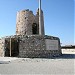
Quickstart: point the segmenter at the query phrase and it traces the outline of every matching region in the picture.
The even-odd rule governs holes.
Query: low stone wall
[[[48,58],[53,56],[57,56],[61,55],[60,41],[59,38],[54,37],[50,36],[42,36],[38,35],[34,35],[32,36],[25,36],[21,38],[19,38],[19,57],[33,57],[31,58],[36,57],[47,57]],[[58,42],[58,50],[47,50],[46,47],[46,42],[45,41],[46,39],[55,40],[59,41]]]
[[[18,57],[22,57],[29,58],[27,57],[32,58],[48,58],[52,57],[59,56],[61,55],[60,51],[56,50],[55,51],[49,50],[50,51],[44,50],[35,50],[37,51],[34,50],[32,51],[20,51],[20,56]]]
[[[7,54],[9,54],[10,52],[7,51],[7,49],[4,48],[7,48],[7,46],[6,45],[8,45],[9,46],[10,45],[5,42],[5,40],[7,40],[9,42],[9,40],[6,39],[10,39],[11,38],[11,39],[14,39],[14,41],[18,42],[18,48],[17,49],[19,49],[19,50],[16,50],[15,48],[12,48],[15,49],[15,50],[12,50],[16,52],[16,51],[18,51],[19,54],[17,55],[18,57],[26,57],[26,58],[29,57],[29,58],[37,57],[37,58],[40,58],[41,57],[41,58],[44,57],[44,58],[49,58],[54,56],[58,56],[61,55],[62,52],[61,52],[60,39],[58,37],[48,36],[46,34],[45,36],[42,36],[42,35],[14,35],[14,36],[8,36],[3,39],[0,39],[0,56],[5,56],[5,53],[8,52]],[[17,45],[14,46],[13,44],[13,42],[11,43],[13,45],[13,47],[17,46]],[[15,39],[17,39],[15,40]],[[16,50],[16,51],[15,51]],[[14,52],[13,53],[14,53]]]

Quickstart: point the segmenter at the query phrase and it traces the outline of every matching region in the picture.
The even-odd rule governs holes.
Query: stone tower
[[[41,0],[39,0],[39,9],[37,11],[36,15],[32,14],[34,13],[28,9],[26,10],[22,10],[18,12],[17,12],[16,27],[16,35],[10,36],[5,37],[0,39],[0,56],[16,56],[21,57],[25,58],[24,57],[28,58],[29,56],[29,58],[38,57],[38,58],[40,57],[45,58],[43,57],[48,58],[61,55],[61,52],[60,39],[57,37],[45,35],[44,30],[44,20],[43,11],[41,9]]]
[[[40,28],[39,23],[39,8],[37,11],[36,15],[32,14],[34,13],[28,9],[26,10],[24,10],[17,12],[17,16],[16,25],[16,35],[39,35],[39,26]],[[42,25],[41,29],[42,31],[42,35],[44,35],[44,24],[43,11],[41,9],[41,17]]]

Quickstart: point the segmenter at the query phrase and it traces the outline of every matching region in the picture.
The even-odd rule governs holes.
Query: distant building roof
[[[64,45],[66,46],[61,46],[62,49],[75,49],[75,45]]]

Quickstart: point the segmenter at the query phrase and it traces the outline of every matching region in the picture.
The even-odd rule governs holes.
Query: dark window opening
[[[38,34],[38,27],[36,23],[33,23],[32,28],[32,34]]]
[[[26,20],[26,17],[25,18]]]

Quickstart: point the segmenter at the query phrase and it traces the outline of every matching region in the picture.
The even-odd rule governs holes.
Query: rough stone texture
[[[7,40],[8,42],[10,41],[6,39],[10,39],[11,38],[9,37],[14,38],[18,41],[19,45],[18,43],[19,47],[18,45],[19,48],[17,49],[19,49],[19,52],[18,57],[32,57],[30,58],[35,57],[39,57],[37,58],[41,57],[45,57],[46,59],[46,57],[51,58],[49,57],[57,56],[61,55],[61,51],[60,42],[59,38],[51,36],[44,35],[46,36],[38,35],[13,35],[15,36],[11,36],[5,37],[5,39],[0,40],[0,56],[6,56],[4,55],[5,51],[4,53],[7,44],[5,44],[7,43],[3,41]],[[59,45],[58,50],[46,50],[46,42],[45,41],[46,39],[55,40],[59,41],[58,42],[58,47]],[[18,50],[15,49],[16,51],[14,51],[14,52],[18,51]]]
[[[4,38],[1,38],[0,41],[0,56],[3,57],[4,56],[4,52],[5,42]]]
[[[45,50],[45,41],[43,37],[44,36],[25,36],[25,37],[20,39],[19,48],[19,53],[21,57],[30,57],[34,56],[37,57],[39,53],[39,51],[44,50]]]
[[[37,29],[38,33],[36,34],[39,34],[39,12],[38,10],[36,15],[32,14],[34,13],[28,9],[26,10],[24,10],[17,12],[17,16],[16,27],[16,34],[19,35],[32,35],[33,33],[32,29],[33,31],[33,25],[34,23],[37,24]],[[42,19],[41,17],[42,21],[42,33],[44,36],[44,23],[43,14],[43,10],[41,15]]]
[[[61,55],[61,51],[59,38],[54,37],[50,36],[42,36],[38,35],[34,35],[32,36],[25,36],[19,39],[20,40],[19,45],[19,57],[48,57],[57,56]],[[46,46],[45,39],[52,39],[50,40],[54,39],[52,40],[58,40],[58,45],[59,47],[58,48],[60,49],[56,50],[46,50]]]
[[[39,8],[37,11],[36,15],[32,14],[34,13],[28,9],[26,10],[24,10],[17,12],[17,16],[16,27],[16,35],[4,37],[4,39],[0,39],[0,56],[12,56],[27,57],[46,57],[59,56],[61,53],[60,41],[58,37],[48,36],[44,34],[44,23],[43,12],[41,9],[41,23],[42,21],[41,27],[39,26]],[[48,40],[55,40],[53,41],[57,40],[56,45],[55,42],[51,44],[46,42],[46,40],[50,39]],[[40,36],[40,28],[41,28],[42,34]],[[55,48],[53,51],[51,47]],[[48,43],[49,45],[49,46],[47,45]],[[54,43],[55,47],[53,45]]]
[[[32,12],[28,10],[23,11],[25,10],[23,10],[17,13],[17,21],[16,34],[18,35],[22,35],[27,34],[28,35],[32,34],[32,26],[31,26],[33,22],[34,18],[34,16]],[[30,28],[30,32],[29,30]]]

